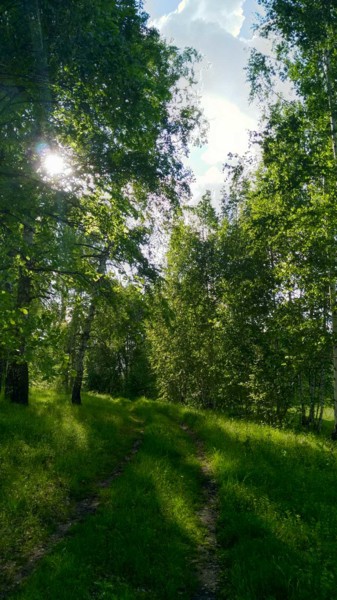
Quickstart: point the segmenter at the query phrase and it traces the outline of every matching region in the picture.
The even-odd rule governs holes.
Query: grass
[[[35,393],[30,408],[0,405],[1,459],[1,477],[4,484],[0,499],[0,545],[4,563],[3,580],[11,579],[10,564],[13,559],[23,563],[36,546],[48,536],[57,523],[70,517],[77,500],[92,493],[96,482],[109,474],[130,448],[141,427],[144,431],[142,444],[138,453],[109,488],[101,490],[101,504],[96,514],[73,527],[71,534],[62,540],[39,564],[35,572],[10,598],[19,600],[100,600],[191,599],[197,586],[194,562],[198,545],[203,543],[204,533],[198,514],[202,497],[202,480],[193,439],[178,426],[183,420],[204,440],[207,456],[218,483],[220,506],[218,526],[219,555],[222,568],[222,579],[219,600],[329,600],[336,597],[337,569],[337,448],[325,435],[279,430],[213,413],[142,400],[134,403],[102,397],[86,396],[83,407],[73,407],[51,392]],[[326,423],[326,432],[331,431],[331,424]]]
[[[210,414],[205,415],[197,411],[187,411],[186,419],[205,441],[210,462],[219,485],[220,511],[218,530],[223,574],[220,598],[235,600],[327,600],[336,597],[337,571],[337,468],[336,447],[327,437],[279,430],[270,427]],[[327,430],[332,431],[331,423]]]
[[[39,430],[34,439],[27,429],[16,436],[22,440],[29,438],[30,458],[47,454],[46,447],[41,453],[40,442],[42,436],[49,449],[49,453],[58,454],[55,448],[62,449],[62,454],[50,464],[47,471],[35,470],[40,459],[35,459],[29,468],[36,481],[30,484],[31,493],[26,494],[25,505],[29,504],[38,485],[50,508],[51,525],[64,517],[62,510],[64,501],[55,494],[49,496],[49,488],[59,488],[59,478],[68,483],[61,486],[69,491],[64,496],[79,498],[92,490],[91,480],[104,473],[105,469],[100,462],[110,456],[110,472],[116,459],[126,452],[134,434],[129,422],[144,422],[143,442],[140,451],[127,466],[124,473],[107,489],[101,490],[102,502],[96,514],[73,527],[71,536],[67,536],[54,550],[39,563],[39,568],[19,590],[10,597],[25,599],[77,599],[190,598],[196,586],[196,575],[191,565],[198,544],[202,541],[204,532],[197,516],[201,494],[201,477],[193,442],[178,426],[180,411],[174,407],[142,401],[133,404],[125,401],[112,402],[105,398],[86,397],[84,407],[74,409],[62,403],[59,411],[52,395],[41,410],[41,397],[35,397],[30,408],[32,421]],[[39,525],[42,531],[36,532],[34,544],[46,533],[40,516],[45,513],[40,497],[35,504],[39,513]],[[18,517],[22,521],[20,538],[25,533],[27,520],[21,511]],[[18,407],[19,418],[27,420],[22,407]],[[59,414],[64,428],[53,420]],[[107,439],[113,438],[108,452]],[[26,470],[30,462],[27,454]],[[13,417],[8,413],[7,421]],[[32,542],[27,549],[34,548]],[[43,427],[48,430],[42,435]]]
[[[29,408],[0,402],[0,473],[1,483],[0,506],[0,588],[11,580],[16,563],[23,564],[38,545],[43,543],[59,522],[67,520],[73,513],[76,501],[92,493],[96,482],[108,474],[129,449],[137,433],[137,426],[132,419],[131,403],[126,401],[114,401],[101,397],[84,397],[84,408],[69,405],[65,398],[48,391],[34,392]]]

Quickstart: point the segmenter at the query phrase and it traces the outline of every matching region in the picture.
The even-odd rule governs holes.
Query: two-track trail
[[[60,524],[54,532],[45,542],[35,549],[27,562],[23,565],[17,565],[11,583],[0,592],[0,599],[9,598],[39,567],[40,561],[48,555],[52,554],[57,544],[67,537],[72,535],[74,526],[79,523],[84,524],[88,518],[99,510],[104,511],[104,496],[99,490],[110,488],[124,473],[130,477],[131,472],[125,469],[130,463],[138,465],[138,461],[132,462],[140,449],[139,457],[140,463],[147,461],[150,448],[149,440],[153,435],[162,455],[154,459],[165,468],[164,458],[172,472],[172,483],[167,482],[174,487],[175,476],[182,477],[183,471],[178,471],[176,476],[174,462],[176,458],[176,447],[161,447],[164,442],[162,436],[165,429],[154,427],[149,421],[150,432],[144,436],[143,427],[146,423],[142,420],[134,419],[137,423],[137,437],[134,441],[129,451],[119,462],[108,477],[98,483],[94,494],[79,501],[74,508],[71,518]],[[201,474],[201,485],[199,489],[199,509],[195,519],[200,525],[202,532],[202,541],[196,546],[192,557],[188,559],[198,581],[197,589],[194,594],[189,595],[187,583],[185,588],[185,578],[178,587],[178,592],[191,600],[216,600],[219,590],[220,571],[216,533],[218,517],[218,491],[205,450],[204,445],[196,433],[186,425],[179,425],[179,420],[175,418],[171,421],[172,430],[182,430],[192,442],[189,446],[189,452],[193,452],[196,458],[196,470],[190,484]],[[143,516],[144,521],[148,520],[148,527],[154,530],[157,526],[153,520],[151,510],[159,510],[151,505],[155,497],[152,493],[156,493],[155,488],[151,488],[151,498]],[[166,599],[174,600],[177,596],[172,590],[164,592]],[[151,598],[158,598],[157,592],[149,588],[146,597]],[[136,590],[145,588],[142,583]]]

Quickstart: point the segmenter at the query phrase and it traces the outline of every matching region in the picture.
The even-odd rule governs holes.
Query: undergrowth
[[[132,420],[131,403],[127,401],[114,401],[106,397],[84,396],[84,407],[71,406],[64,396],[45,390],[33,392],[30,407],[11,405],[3,401],[0,404],[0,477],[1,483],[0,506],[0,589],[10,582],[18,564],[24,564],[36,547],[45,541],[58,523],[65,521],[73,514],[75,505],[78,500],[93,493],[97,481],[108,475],[130,447],[137,433],[137,426]]]
[[[195,570],[192,566],[198,544],[202,542],[204,533],[197,516],[200,505],[201,476],[193,442],[178,425],[180,411],[174,407],[142,401],[134,403],[87,397],[83,406],[75,409],[64,404],[60,407],[64,429],[60,431],[60,424],[48,428],[48,438],[54,432],[52,444],[55,454],[55,439],[59,440],[57,447],[63,442],[62,454],[49,468],[43,477],[58,482],[62,472],[67,469],[69,482],[73,481],[73,494],[78,498],[90,492],[89,480],[105,470],[98,464],[109,435],[115,440],[110,443],[114,460],[110,462],[110,471],[116,461],[129,447],[135,425],[144,428],[143,441],[139,451],[109,488],[101,490],[101,504],[98,511],[73,527],[70,535],[65,537],[50,554],[44,557],[33,575],[10,597],[28,600],[48,599],[57,600],[103,598],[115,599],[152,598],[165,599],[190,598],[197,584]],[[53,521],[62,517],[59,497],[49,497],[50,506],[54,504]],[[39,470],[35,475],[35,487],[38,478],[47,498],[49,488]],[[39,441],[43,424],[50,421],[46,418],[35,438],[35,453],[41,455]],[[96,469],[89,465],[91,450],[95,453]],[[56,409],[51,402],[50,415]],[[75,432],[68,440],[67,432]],[[21,439],[28,436],[21,431]],[[32,409],[32,420],[37,417]],[[23,522],[22,532],[27,528]]]

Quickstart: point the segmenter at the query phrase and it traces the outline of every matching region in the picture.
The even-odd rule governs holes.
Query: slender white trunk
[[[334,414],[335,432],[337,435],[337,315],[336,292],[336,286],[334,282],[330,288],[330,301],[332,320],[333,349],[333,376],[334,398]]]
[[[51,98],[48,74],[48,59],[44,43],[44,39],[41,22],[41,15],[40,11],[39,0],[24,0],[25,15],[30,32],[35,70],[35,81],[36,91],[34,100],[35,102],[35,113],[36,133],[39,137],[46,135],[46,129],[48,126],[48,116],[51,109]]]
[[[334,435],[337,440],[337,315],[336,292],[336,279],[335,268],[333,268],[331,273],[330,296],[330,306],[332,322],[333,352],[333,376],[334,398]],[[334,160],[337,169],[337,117],[335,107],[335,96],[332,83],[331,72],[331,64],[330,49],[327,49],[324,54],[324,69],[326,84],[327,97],[329,106],[330,116],[331,141]]]
[[[95,317],[97,296],[100,285],[106,272],[107,262],[110,248],[110,244],[102,253],[100,259],[98,269],[98,273],[100,277],[96,284],[96,289],[93,294],[91,300],[88,313],[84,323],[83,330],[80,337],[79,346],[75,355],[74,362],[74,368],[76,373],[72,389],[72,404],[81,404],[81,392],[83,379],[85,358],[91,333],[92,325]]]

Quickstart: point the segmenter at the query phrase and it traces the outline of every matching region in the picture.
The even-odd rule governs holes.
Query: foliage
[[[172,231],[164,280],[157,288],[148,325],[148,332],[151,348],[152,365],[156,375],[159,392],[163,398],[184,403],[188,402],[202,406],[215,406],[217,397],[215,388],[219,365],[215,363],[218,339],[215,309],[216,265],[214,261],[216,232],[218,225],[216,216],[211,204],[209,195],[206,195],[200,205],[191,214],[191,224],[185,223],[183,219],[178,220]]]
[[[261,35],[272,41],[275,55],[274,65],[255,53],[252,57],[250,70],[254,93],[260,94],[262,81],[267,82],[267,89],[273,77],[278,76],[291,83],[296,94],[296,100],[279,102],[274,106],[269,107],[266,126],[262,136],[264,178],[267,183],[264,190],[273,197],[276,207],[278,234],[274,234],[274,241],[282,235],[289,249],[282,248],[279,274],[286,288],[294,291],[303,298],[303,316],[306,323],[308,315],[319,323],[318,327],[313,324],[311,332],[316,328],[316,335],[309,334],[309,346],[316,336],[314,352],[321,364],[321,379],[326,380],[329,344],[333,365],[333,377],[336,424],[337,414],[336,275],[336,224],[334,207],[336,196],[337,125],[336,116],[336,56],[333,49],[336,24],[336,7],[334,2],[316,2],[304,1],[299,5],[287,0],[260,0],[266,11],[259,28]],[[314,370],[307,355],[307,370]],[[269,101],[273,87],[267,94]],[[319,25],[314,24],[319,18]]]
[[[0,103],[3,132],[0,147],[2,166],[0,173],[1,253],[1,354],[8,362],[8,388],[12,400],[26,403],[28,399],[28,366],[41,339],[41,323],[36,318],[36,312],[43,317],[42,299],[58,300],[63,286],[91,296],[94,305],[103,288],[107,294],[113,269],[126,262],[142,272],[149,270],[141,249],[149,232],[145,225],[148,211],[154,203],[166,198],[174,206],[188,190],[189,174],[181,162],[201,115],[195,103],[179,82],[183,76],[188,86],[194,81],[193,64],[198,56],[190,49],[181,51],[161,39],[157,31],[147,26],[147,16],[137,1],[89,3],[75,0],[66,7],[48,2],[14,2],[0,17],[1,54],[6,62],[1,74],[1,92]],[[63,155],[72,172],[53,175],[44,172],[44,160],[58,151]],[[83,370],[83,356],[77,359],[77,372]],[[90,325],[88,321],[86,337],[90,336]],[[105,269],[101,264],[105,255]],[[80,354],[85,354],[85,343]]]
[[[265,112],[260,131],[253,138],[259,150],[259,164],[248,156],[240,160],[233,156],[234,164],[225,165],[229,174],[221,216],[215,231],[203,245],[196,223],[186,224],[174,229],[162,293],[163,300],[151,338],[154,350],[152,359],[163,397],[206,405],[231,406],[237,411],[253,412],[260,418],[282,422],[291,407],[299,411],[303,424],[321,427],[324,404],[332,397],[332,383],[337,408],[337,380],[336,225],[336,174],[337,134],[335,77],[337,66],[333,43],[337,15],[334,3],[303,2],[299,6],[288,0],[260,0],[266,12],[258,28],[261,37],[270,38],[273,48],[273,58],[253,52],[248,70],[253,94],[265,99]],[[211,299],[201,284],[202,278],[211,269],[215,273]],[[207,244],[213,245],[211,265],[205,266],[193,245],[197,243],[202,258],[208,257]],[[294,95],[285,100],[280,92],[280,81],[292,86]],[[206,319],[196,316],[195,305],[206,306]],[[210,387],[212,400],[203,400],[202,385]],[[199,282],[197,290],[187,275],[190,269]],[[313,26],[320,14],[320,27]],[[333,378],[330,367],[331,358],[334,365]],[[214,377],[211,387],[208,382],[213,373]]]
[[[98,309],[92,331],[87,363],[87,386],[89,390],[108,393],[113,396],[118,395],[130,398],[146,395],[147,397],[154,394],[154,383],[148,362],[148,345],[145,329],[145,320],[148,309],[145,296],[134,284],[130,286],[117,288],[111,305],[102,304]]]

